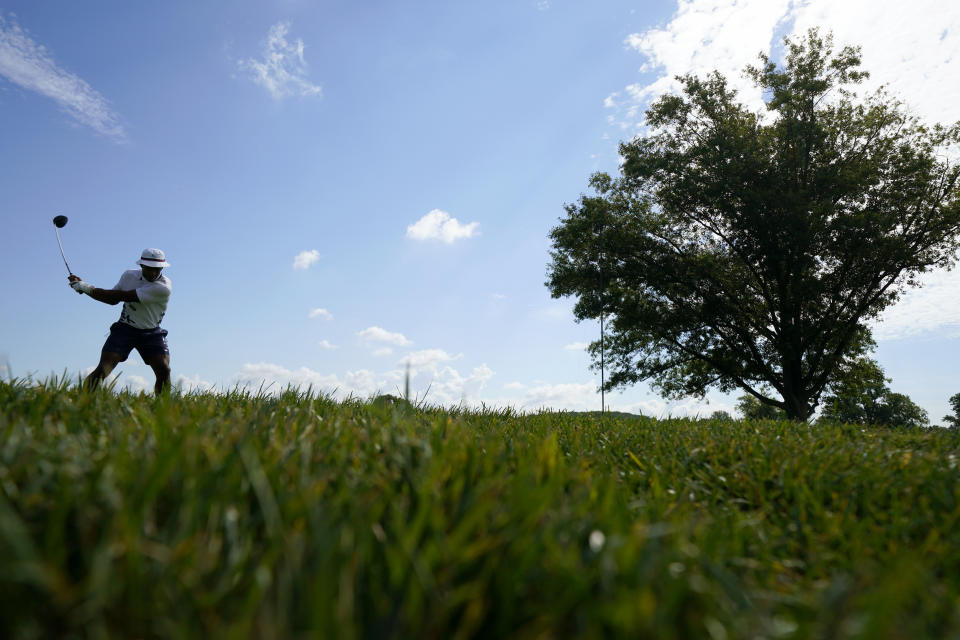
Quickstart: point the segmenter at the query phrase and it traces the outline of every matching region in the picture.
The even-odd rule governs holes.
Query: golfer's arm
[[[88,295],[95,300],[111,305],[114,305],[120,302],[140,302],[135,290],[119,290],[94,288]]]

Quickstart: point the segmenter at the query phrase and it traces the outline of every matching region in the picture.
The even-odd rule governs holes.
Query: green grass
[[[556,637],[715,638],[960,638],[960,506],[956,484],[960,439],[954,430],[885,430],[843,426],[608,418],[562,414],[523,415],[366,405],[293,392],[270,397],[240,393],[181,395],[161,399],[109,392],[86,394],[57,381],[42,384],[0,383],[0,636],[12,638],[127,637],[551,638]]]

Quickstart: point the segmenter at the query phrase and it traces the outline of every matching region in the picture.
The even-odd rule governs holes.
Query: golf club
[[[69,275],[73,275],[63,251],[62,244],[59,234],[59,228],[63,227],[67,224],[68,218],[63,215],[59,215],[53,218],[53,223],[55,226],[55,231],[57,236],[58,244],[65,265],[68,271]]]

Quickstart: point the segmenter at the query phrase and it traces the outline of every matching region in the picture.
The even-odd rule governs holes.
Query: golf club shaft
[[[59,234],[59,230],[55,225],[55,231],[57,236],[58,244],[64,263],[70,275],[73,275],[68,263],[65,257],[62,246],[61,240]]]

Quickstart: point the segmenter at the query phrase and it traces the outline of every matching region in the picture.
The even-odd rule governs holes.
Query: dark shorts
[[[110,333],[101,351],[122,355],[120,362],[125,361],[129,355],[130,351],[135,348],[144,360],[150,356],[163,355],[170,355],[166,339],[168,332],[160,327],[153,329],[138,329],[121,322],[116,322],[110,326]]]

